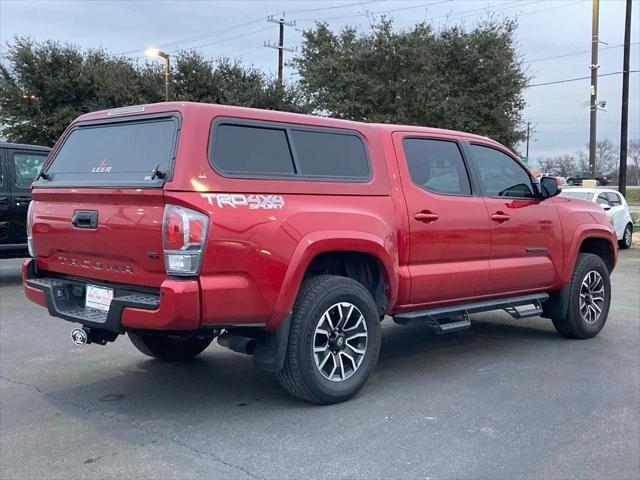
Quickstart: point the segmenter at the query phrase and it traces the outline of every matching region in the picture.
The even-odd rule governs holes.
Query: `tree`
[[[618,172],[618,161],[619,155],[618,148],[608,139],[596,142],[596,157],[595,161],[596,165],[596,173],[601,173]]]
[[[276,81],[255,68],[242,66],[238,61],[225,58],[214,61],[206,59],[199,53],[192,51],[183,51],[178,54],[173,75],[174,94],[175,98],[181,100],[223,104],[308,113],[311,108],[304,102],[300,93],[295,86],[280,86]]]
[[[6,59],[0,66],[0,133],[10,141],[34,144],[52,145],[71,121],[83,113],[103,109],[140,104],[164,101],[164,82],[162,66],[155,62],[138,65],[125,58],[116,58],[101,50],[81,51],[78,47],[51,42],[36,43],[27,38],[17,38],[8,48]],[[172,92],[176,100],[216,103],[303,112],[310,110],[295,86],[281,86],[261,72],[225,58],[216,62],[205,59],[198,53],[185,51],[175,57],[172,69]]]
[[[509,19],[501,22],[488,21],[469,31],[457,26],[449,27],[437,33],[428,24],[422,23],[406,31],[394,32],[392,20],[383,19],[367,33],[359,34],[355,28],[348,27],[336,34],[323,22],[304,32],[304,42],[301,54],[292,61],[300,76],[300,85],[314,107],[319,111],[336,117],[374,122],[389,122],[424,125],[467,131],[489,136],[512,147],[525,137],[520,115],[525,104],[522,93],[528,81],[516,52],[513,35],[517,25]]]
[[[543,173],[549,173],[554,176],[567,177],[571,176],[574,172],[576,167],[576,158],[570,155],[563,155],[555,157],[537,160]]]
[[[636,139],[629,141],[627,149],[628,160],[632,167],[635,174],[635,180],[638,187],[640,187],[640,139]],[[629,178],[633,178],[631,176],[632,172],[628,171]]]
[[[89,51],[84,54],[75,47],[52,42],[37,44],[26,38],[17,38],[14,44],[9,46],[6,56],[8,63],[0,65],[0,122],[2,134],[11,141],[47,145],[51,145],[74,117],[93,110],[138,103],[142,100],[140,87],[136,80],[136,70],[127,60],[110,57],[102,50]]]

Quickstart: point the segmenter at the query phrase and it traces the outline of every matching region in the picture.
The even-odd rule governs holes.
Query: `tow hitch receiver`
[[[71,333],[71,339],[75,345],[82,346],[93,343],[101,345],[105,345],[107,343],[115,341],[119,333],[93,328],[84,327],[82,328],[74,328]]]

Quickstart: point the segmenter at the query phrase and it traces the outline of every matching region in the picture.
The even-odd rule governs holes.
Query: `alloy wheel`
[[[368,336],[365,318],[358,307],[348,302],[341,302],[335,304],[326,310],[320,318],[314,331],[313,355],[317,369],[325,379],[336,382],[344,381],[352,376],[360,368],[366,353]]]
[[[580,290],[580,299],[579,303],[582,319],[588,324],[595,324],[600,318],[605,301],[605,287],[603,279],[599,272],[592,270],[587,273],[582,282]]]

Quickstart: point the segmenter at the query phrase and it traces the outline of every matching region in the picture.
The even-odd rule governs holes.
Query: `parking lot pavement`
[[[283,393],[273,375],[253,370],[250,358],[215,346],[188,364],[165,364],[143,357],[123,336],[109,346],[75,347],[68,336],[73,324],[49,317],[44,309],[25,300],[21,291],[18,260],[0,260],[0,478],[9,478],[249,478],[584,478],[637,479],[640,474],[640,250],[621,251],[619,265],[613,276],[613,300],[609,322],[597,338],[583,342],[559,339],[550,322],[542,319],[514,320],[502,313],[476,315],[471,330],[438,338],[419,325],[401,327],[386,320],[379,367],[358,397],[341,405],[318,407],[298,401]]]

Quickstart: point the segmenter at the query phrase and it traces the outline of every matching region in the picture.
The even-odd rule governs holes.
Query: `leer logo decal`
[[[103,159],[99,164],[98,166],[93,168],[90,173],[108,173],[110,172],[112,168],[108,163],[106,159]]]
[[[247,206],[250,209],[282,209],[285,203],[282,195],[270,195],[252,194],[248,195],[240,194],[223,194],[208,193],[201,194],[202,198],[206,198],[210,205],[216,205],[220,208],[227,207],[235,208]]]

